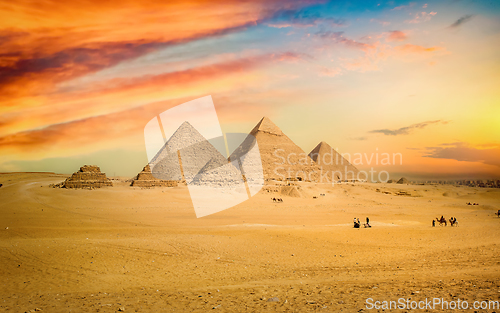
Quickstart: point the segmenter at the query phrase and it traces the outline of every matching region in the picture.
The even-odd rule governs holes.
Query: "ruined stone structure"
[[[132,180],[131,186],[136,187],[150,188],[155,187],[173,187],[178,186],[179,181],[175,180],[161,180],[154,177],[151,172],[149,164],[143,168],[143,170]]]
[[[99,167],[94,165],[85,165],[80,168],[80,170],[74,173],[62,183],[57,186],[64,188],[85,188],[89,189],[98,188],[105,186],[112,186],[112,182],[106,177],[106,174],[101,172]]]

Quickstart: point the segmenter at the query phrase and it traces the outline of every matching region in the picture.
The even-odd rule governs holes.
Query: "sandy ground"
[[[27,312],[37,309],[47,312],[204,312],[208,311],[237,312],[336,312],[381,311],[367,309],[366,299],[396,301],[400,298],[418,301],[440,297],[447,301],[468,300],[469,312],[500,312],[498,309],[475,310],[471,308],[475,300],[500,300],[500,219],[493,214],[500,208],[500,190],[450,186],[378,184],[317,185],[304,183],[302,187],[318,199],[283,197],[283,203],[273,203],[270,199],[275,194],[264,192],[235,207],[200,219],[196,219],[186,187],[148,189],[132,188],[124,182],[115,182],[115,186],[96,190],[73,190],[50,188],[49,184],[64,181],[65,175],[47,174],[0,174],[0,278],[0,311]],[[456,216],[460,227],[431,227],[432,218]],[[372,228],[353,229],[352,221],[355,216],[363,220],[370,216]],[[411,196],[394,195],[400,190],[407,191]],[[478,202],[480,206],[466,206],[467,201]]]

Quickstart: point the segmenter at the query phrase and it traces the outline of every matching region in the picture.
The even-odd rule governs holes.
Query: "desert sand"
[[[44,312],[268,312],[351,312],[366,311],[366,299],[383,300],[439,298],[449,301],[458,300],[500,300],[500,219],[494,214],[500,207],[500,190],[442,185],[352,184],[332,184],[298,183],[306,196],[292,197],[263,190],[254,197],[230,209],[201,218],[196,218],[186,186],[145,189],[131,186],[125,179],[113,178],[113,186],[94,190],[54,188],[48,186],[64,180],[68,175],[42,173],[0,174],[0,276],[0,311],[25,312],[40,310]],[[458,218],[459,227],[432,227],[432,220],[441,216]],[[372,228],[353,229],[352,221],[355,216],[363,222],[368,215]],[[284,203],[274,203],[270,198],[280,196]],[[466,206],[468,201],[477,202],[479,206]],[[464,311],[490,312],[499,310],[469,310]]]

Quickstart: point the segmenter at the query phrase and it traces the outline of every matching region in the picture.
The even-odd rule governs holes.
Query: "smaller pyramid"
[[[106,174],[101,172],[99,167],[94,165],[85,165],[80,168],[80,170],[74,173],[61,184],[60,187],[65,188],[75,188],[90,189],[99,188],[105,186],[112,186],[112,182],[106,177]]]
[[[241,173],[233,164],[228,162],[221,154],[220,156],[216,156],[211,159],[207,163],[198,173],[193,179],[191,183],[195,185],[200,185],[218,187],[225,187],[232,186],[236,184],[243,184],[243,178]]]
[[[408,178],[407,180],[405,177],[402,177],[401,179],[397,181],[397,184],[409,184]]]
[[[143,187],[147,188],[156,187],[173,187],[178,186],[178,180],[162,180],[155,178],[151,172],[149,164],[143,168],[143,170],[132,180],[131,186],[136,187]]]
[[[309,153],[309,157],[319,166],[324,176],[333,181],[356,180],[359,172],[359,170],[354,166],[345,158],[324,141],[322,141]]]

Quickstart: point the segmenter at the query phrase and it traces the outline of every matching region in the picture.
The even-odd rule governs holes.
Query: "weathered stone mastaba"
[[[320,167],[323,176],[335,181],[344,180],[356,180],[359,172],[359,170],[354,166],[345,158],[324,141],[322,141],[308,154],[316,164]]]
[[[143,170],[132,180],[131,186],[138,187],[143,187],[147,188],[156,187],[173,187],[178,186],[179,181],[175,180],[162,180],[155,178],[151,172],[149,164],[143,168]]]
[[[94,165],[85,165],[80,168],[80,170],[72,174],[72,176],[67,179],[62,183],[61,187],[66,188],[83,188],[88,189],[99,188],[105,186],[112,186],[112,182],[106,177],[106,174],[101,172],[99,167]]]

